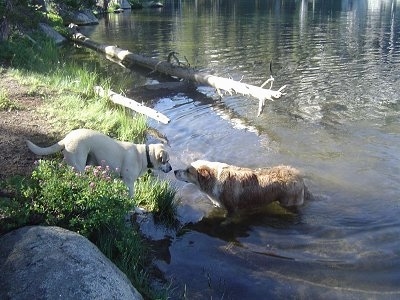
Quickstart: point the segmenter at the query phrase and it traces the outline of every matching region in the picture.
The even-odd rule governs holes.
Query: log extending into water
[[[106,96],[109,97],[112,102],[129,108],[137,112],[141,113],[158,121],[164,124],[168,124],[170,121],[170,119],[161,113],[151,108],[145,106],[129,98],[125,97],[110,90],[106,92],[101,86],[95,86],[95,92],[102,97]]]
[[[162,61],[152,58],[132,53],[128,50],[124,50],[116,46],[109,46],[100,44],[93,41],[77,31],[77,25],[70,24],[69,28],[72,35],[72,40],[77,43],[97,51],[104,53],[109,56],[120,61],[124,65],[136,65],[166,74],[172,76],[191,81],[198,84],[208,85],[215,88],[220,96],[222,96],[220,89],[230,94],[237,93],[248,96],[251,96],[259,100],[258,116],[262,113],[266,100],[272,100],[277,99],[284,95],[283,90],[286,86],[283,86],[277,91],[271,89],[273,80],[272,76],[260,87],[244,83],[230,79],[216,76],[206,73],[197,71],[191,68],[173,64],[168,61]],[[269,90],[262,87],[268,82],[272,82]]]

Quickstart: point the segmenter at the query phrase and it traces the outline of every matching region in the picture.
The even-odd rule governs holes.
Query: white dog
[[[152,144],[148,145],[142,144],[134,144],[130,142],[117,141],[99,132],[88,129],[78,129],[72,131],[66,135],[64,139],[51,146],[44,148],[39,147],[28,140],[26,141],[27,145],[32,152],[38,155],[49,155],[63,150],[64,157],[67,163],[79,172],[83,172],[86,165],[99,165],[103,162],[119,174],[129,189],[130,196],[133,197],[134,193],[134,181],[148,169],[159,169],[166,173],[172,170],[169,160],[169,155],[162,144]]]
[[[299,206],[303,204],[305,195],[308,195],[308,191],[298,170],[288,166],[278,166],[269,168],[251,169],[238,167],[218,162],[211,162],[203,160],[199,160],[192,163],[187,169],[175,170],[174,172],[177,179],[197,185],[201,190],[207,194],[214,204],[218,206],[222,206],[228,211],[228,216],[243,211],[253,211],[261,208],[274,201],[278,201],[283,207]]]

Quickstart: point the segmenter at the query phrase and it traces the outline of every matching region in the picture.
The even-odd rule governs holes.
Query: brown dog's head
[[[204,178],[205,179],[210,178],[210,169],[206,166],[198,167],[197,169],[192,166],[187,167],[189,168],[183,169],[179,169],[174,171],[175,177],[179,180],[186,182],[195,184],[199,186],[200,186],[200,182],[202,182]]]
[[[183,181],[189,183],[198,184],[197,173],[196,169],[194,167],[190,166],[186,169],[179,169],[174,171],[175,176],[178,180]]]
[[[216,183],[216,177],[218,170],[227,165],[222,163],[216,162],[212,162],[201,160],[199,160],[194,162],[189,166],[185,169],[174,170],[175,177],[179,180],[197,185],[200,189],[209,194],[210,194],[215,187]]]

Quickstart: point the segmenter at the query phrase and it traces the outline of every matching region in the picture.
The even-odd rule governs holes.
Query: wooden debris
[[[129,108],[135,111],[145,115],[158,121],[164,124],[168,124],[170,121],[170,119],[161,113],[153,109],[143,105],[129,98],[125,97],[110,90],[106,92],[101,86],[96,86],[95,89],[96,94],[100,95],[101,97],[105,97],[105,96],[109,97],[112,102]]]

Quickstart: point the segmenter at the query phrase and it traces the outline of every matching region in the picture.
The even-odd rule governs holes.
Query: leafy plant
[[[19,105],[13,101],[9,99],[8,95],[6,91],[0,88],[0,111],[4,111],[5,110],[9,111],[12,110],[16,110],[20,109]]]
[[[114,3],[109,4],[108,11],[110,12],[114,12],[114,11],[119,9],[122,7],[116,2],[112,2]]]
[[[50,12],[45,13],[45,16],[49,25],[55,29],[56,31],[65,36],[68,35],[68,31],[65,26],[64,26],[62,17],[54,12],[52,11],[48,11]]]
[[[123,222],[125,214],[135,205],[128,195],[126,185],[118,178],[113,174],[107,166],[91,167],[87,167],[84,174],[78,173],[64,163],[60,163],[56,161],[39,161],[38,165],[32,174],[32,185],[24,191],[24,196],[30,200],[27,204],[27,208],[36,219],[47,225],[55,225],[63,227],[89,237],[96,229],[114,225]]]

